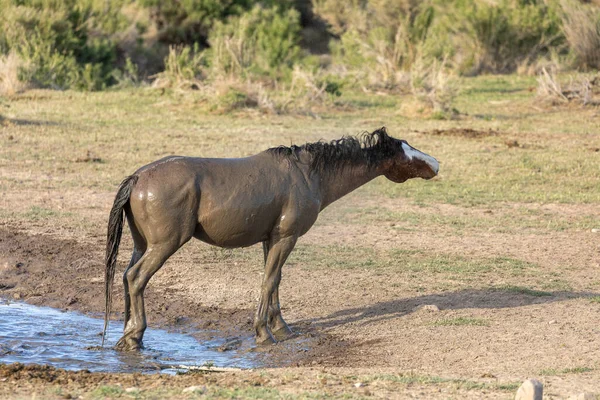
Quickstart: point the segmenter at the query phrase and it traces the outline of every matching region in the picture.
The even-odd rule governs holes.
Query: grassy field
[[[307,322],[335,337],[356,339],[366,355],[354,350],[343,368],[363,368],[355,374],[346,370],[332,379],[307,375],[282,385],[285,367],[260,389],[237,380],[212,382],[202,393],[183,393],[177,381],[166,388],[124,392],[124,386],[104,385],[70,391],[88,398],[159,398],[166,394],[183,398],[301,398],[382,396],[422,391],[430,398],[476,398],[481,392],[492,398],[511,398],[520,381],[533,375],[545,380],[550,398],[559,398],[600,377],[595,357],[600,347],[593,327],[599,312],[598,237],[600,194],[600,109],[596,107],[546,105],[535,97],[536,79],[510,76],[485,76],[463,80],[455,105],[460,113],[455,120],[428,119],[409,96],[350,94],[337,106],[311,116],[271,115],[245,109],[228,115],[210,113],[193,92],[175,92],[141,88],[93,93],[46,91],[30,91],[0,103],[3,120],[0,129],[0,228],[74,241],[98,248],[92,257],[100,259],[107,213],[119,181],[142,165],[170,154],[212,157],[248,156],[270,147],[339,138],[386,126],[391,134],[440,160],[440,175],[431,181],[413,180],[399,186],[381,177],[324,210],[313,230],[302,238],[288,261],[282,287],[282,305],[292,324]],[[229,309],[252,310],[258,284],[243,277],[221,293],[205,295],[212,290],[181,265],[202,264],[210,279],[220,276],[210,268],[225,262],[253,275],[260,271],[261,249],[222,250],[193,242],[173,256],[169,272],[160,271],[150,285],[157,291],[174,286],[199,304]],[[335,279],[336,285],[329,294],[307,282],[325,282]],[[423,304],[438,304],[440,312],[411,311]],[[522,345],[544,340],[543,355]],[[49,398],[62,396],[53,385],[40,388]],[[121,266],[129,255],[129,238],[124,239]],[[544,326],[540,331],[528,317],[533,312]],[[319,380],[343,382],[333,390]],[[369,384],[360,389],[353,386],[358,381]],[[5,291],[4,297],[18,291],[19,287]],[[23,399],[33,390],[23,386]],[[472,360],[473,351],[482,353]]]

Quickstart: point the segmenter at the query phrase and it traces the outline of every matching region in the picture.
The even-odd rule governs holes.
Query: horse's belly
[[[226,248],[245,247],[267,240],[272,229],[273,221],[276,218],[269,215],[259,215],[251,213],[237,214],[234,210],[226,213],[214,213],[209,216],[199,218],[199,223],[193,236],[207,243]]]

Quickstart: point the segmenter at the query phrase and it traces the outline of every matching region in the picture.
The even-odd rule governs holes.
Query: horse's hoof
[[[294,335],[294,332],[286,325],[274,331],[272,331],[273,336],[278,340],[283,340],[288,338]]]
[[[256,339],[256,344],[260,346],[263,346],[275,344],[277,342],[274,337],[270,334],[266,335],[268,336],[261,337],[257,336]]]
[[[136,338],[129,337],[125,337],[125,336],[120,339],[119,340],[115,346],[115,349],[119,351],[138,351],[144,348],[141,340],[137,340]]]

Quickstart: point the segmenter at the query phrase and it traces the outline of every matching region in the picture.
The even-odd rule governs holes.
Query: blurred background
[[[460,78],[484,74],[538,75],[538,93],[559,102],[574,99],[584,103],[592,101],[595,76],[587,75],[565,83],[556,77],[562,72],[589,72],[600,68],[600,1],[556,0],[348,0],[285,0],[281,1],[229,0],[0,0],[0,95],[9,96],[31,88],[71,89],[97,91],[127,86],[148,85],[163,89],[197,90],[207,98],[211,107],[223,111],[239,108],[252,108],[275,113],[311,112],[314,108],[344,106],[344,94],[358,90],[364,92],[413,94],[431,115],[440,119],[452,118],[457,112],[452,103],[460,88]]]

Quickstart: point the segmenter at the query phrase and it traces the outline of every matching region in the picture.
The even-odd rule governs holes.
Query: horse
[[[321,211],[336,200],[381,175],[398,184],[412,178],[430,179],[438,174],[439,164],[436,159],[389,135],[384,127],[358,137],[348,136],[329,142],[322,141],[300,145],[274,147],[246,158],[205,158],[174,156],[165,157],[140,168],[120,184],[109,216],[105,265],[105,314],[102,341],[104,345],[112,301],[112,289],[119,248],[125,217],[129,226],[134,246],[130,262],[123,275],[125,311],[123,335],[114,347],[119,350],[135,350],[143,348],[142,340],[147,324],[144,303],[144,291],[149,280],[177,250],[192,238],[223,248],[237,248],[262,243],[265,268],[253,325],[257,344],[274,343],[293,334],[281,313],[278,291],[282,268],[298,239],[312,227]]]

